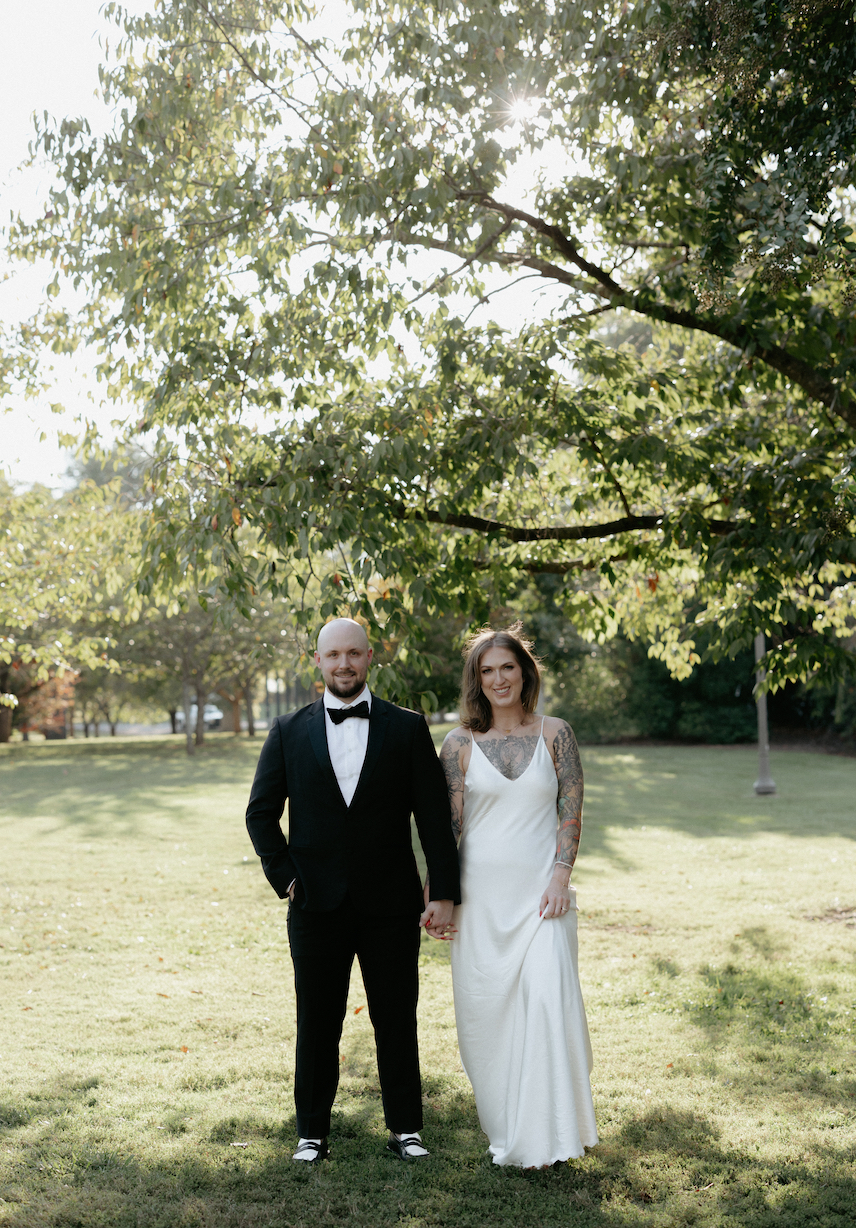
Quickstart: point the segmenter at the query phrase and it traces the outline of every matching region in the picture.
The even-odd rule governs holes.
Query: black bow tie
[[[367,701],[363,701],[353,706],[341,708],[328,708],[327,711],[334,724],[338,725],[348,718],[353,717],[369,719],[370,715],[370,708]]]

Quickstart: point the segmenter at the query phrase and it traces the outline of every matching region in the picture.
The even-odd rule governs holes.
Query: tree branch
[[[602,563],[613,563],[625,561],[630,557],[628,553],[624,552],[619,554],[612,555],[602,560],[590,560],[579,558],[563,561],[542,561],[536,560],[508,562],[507,567],[526,571],[532,574],[550,574],[563,575],[573,571],[591,571],[599,569]],[[476,562],[472,564],[476,570],[487,570],[489,563]]]
[[[459,198],[472,200],[490,210],[500,214],[508,219],[522,222],[530,229],[548,239],[556,250],[600,286],[610,298],[625,298],[630,297],[629,293],[622,287],[604,270],[588,261],[583,257],[574,241],[562,231],[560,227],[517,208],[497,201],[488,194],[481,191],[460,191]]]
[[[626,516],[613,521],[594,525],[571,526],[551,525],[527,528],[510,525],[503,522],[466,514],[447,513],[443,515],[436,509],[420,510],[401,503],[391,506],[391,511],[400,519],[409,519],[490,534],[495,534],[515,542],[574,541],[611,537],[626,532],[660,528],[664,514]],[[711,520],[706,522],[711,533],[721,535],[737,529],[737,522]]]
[[[292,100],[287,97],[257,72],[250,61],[237,45],[229,36],[224,26],[214,13],[202,2],[199,6],[203,14],[214,27],[219,30],[225,43],[231,48],[235,55],[249,75],[255,80],[267,91],[275,96],[306,125],[310,132],[322,139],[323,135],[319,129],[308,121]],[[307,46],[306,40],[289,26],[288,31]]]
[[[644,316],[687,329],[704,332],[757,357],[800,387],[813,399],[818,401],[856,430],[856,401],[845,391],[811,365],[779,346],[761,344],[748,328],[724,317],[707,317],[642,298],[621,286],[604,270],[584,258],[577,245],[560,227],[517,208],[498,201],[484,191],[459,191],[459,199],[472,201],[510,220],[519,221],[548,240],[557,251],[595,283],[599,294],[609,299],[614,307],[624,307]],[[566,272],[558,276],[559,271],[545,262],[542,275],[555,277],[566,284],[572,283]],[[516,262],[536,267],[529,258],[513,258]]]
[[[494,234],[490,236],[455,270],[438,276],[427,289],[423,290],[417,297],[411,300],[410,305],[412,306],[422,298],[436,290],[438,286],[452,277],[456,277],[477,260],[491,247],[495,245],[511,226],[511,221],[507,220]]]
[[[587,437],[585,441],[588,445],[595,453],[616,490],[623,506],[627,517],[631,516],[630,508],[626,497],[622,487],[604,456],[602,451],[595,441],[591,438]]]
[[[512,268],[524,266],[530,268],[544,277],[561,282],[584,293],[597,295],[605,299],[611,309],[614,305],[613,298],[601,285],[585,281],[558,265],[538,257],[500,251],[491,254],[485,262]],[[490,247],[493,240],[487,243],[475,253],[467,254],[455,243],[417,234],[398,226],[392,226],[377,238],[377,242],[396,242],[411,246],[418,246],[428,249],[446,252],[464,261],[464,267],[475,261],[483,250]]]

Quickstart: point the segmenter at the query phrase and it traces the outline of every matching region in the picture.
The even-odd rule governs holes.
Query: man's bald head
[[[327,623],[320,631],[317,642],[317,651],[322,653],[325,645],[335,640],[337,642],[355,638],[363,643],[364,649],[369,650],[369,643],[366,631],[362,624],[353,619],[347,618],[337,618]]]
[[[325,683],[331,693],[342,699],[349,699],[359,694],[365,683],[368,669],[373,653],[364,627],[354,619],[338,618],[326,624],[320,632],[314,657],[316,665],[320,668]]]

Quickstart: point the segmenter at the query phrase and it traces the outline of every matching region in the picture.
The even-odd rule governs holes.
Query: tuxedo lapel
[[[365,758],[357,786],[351,802],[351,809],[355,806],[359,800],[363,791],[380,756],[386,734],[389,719],[390,705],[372,695],[368,744]]]
[[[307,723],[310,742],[319,766],[345,805],[338,782],[332,767],[327,740],[326,729],[326,719],[323,698],[319,699],[313,706]]]

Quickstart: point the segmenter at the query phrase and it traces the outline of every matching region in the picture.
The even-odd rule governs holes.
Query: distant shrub
[[[560,677],[549,679],[549,711],[568,720],[582,742],[608,742],[626,738],[645,738],[726,744],[752,740],[757,733],[756,712],[753,694],[755,660],[750,652],[720,663],[704,662],[696,667],[689,679],[679,681],[672,678],[665,664],[648,656],[646,645],[618,639],[599,647],[586,645],[586,651],[568,662]]]

